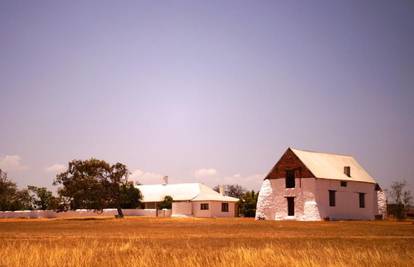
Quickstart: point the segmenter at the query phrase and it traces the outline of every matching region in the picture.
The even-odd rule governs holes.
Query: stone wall
[[[277,220],[289,220],[312,221],[316,221],[321,220],[317,203],[315,200],[315,179],[311,178],[296,178],[296,188],[285,188],[285,183],[284,179],[268,179],[264,180],[259,194],[256,212],[256,219]],[[294,216],[288,216],[287,207],[287,197],[294,197]]]
[[[275,189],[277,189],[272,186],[272,181],[274,181],[275,180],[265,179],[262,184],[260,191],[259,190],[258,200],[256,208],[256,220],[262,220],[260,219],[270,220],[274,220],[275,218],[276,211],[275,196]]]
[[[382,215],[382,218],[385,218],[387,214],[387,201],[385,192],[381,190],[377,191],[377,201],[378,211],[378,215]]]

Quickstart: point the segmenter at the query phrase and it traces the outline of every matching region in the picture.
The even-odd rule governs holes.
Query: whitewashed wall
[[[315,178],[296,178],[295,180],[296,188],[285,188],[285,179],[275,179],[275,186],[280,190],[276,190],[276,194],[275,198],[276,202],[276,209],[275,220],[290,220],[313,221],[321,219],[317,203],[315,200]],[[287,207],[287,197],[295,197],[294,202],[295,209],[294,212],[294,216],[288,216]]]
[[[321,218],[340,219],[371,220],[373,220],[378,211],[377,206],[377,200],[375,188],[375,184],[351,181],[347,181],[347,187],[340,187],[340,181],[323,179],[317,179],[316,186],[316,198],[319,208]],[[335,207],[329,207],[329,190],[336,190],[336,203]],[[359,193],[365,193],[365,208],[359,208]]]
[[[256,219],[279,220],[291,220],[316,221],[321,219],[317,203],[315,200],[315,179],[311,178],[296,178],[295,182],[296,186],[295,188],[285,188],[285,179],[265,179],[259,193],[258,202],[256,212]],[[295,197],[294,202],[295,209],[294,216],[288,216],[287,207],[287,197]]]
[[[161,209],[163,210],[158,210],[157,213],[157,215],[155,216],[160,217],[171,217],[172,212],[171,209]]]
[[[386,195],[384,191],[377,191],[377,199],[378,213],[380,216],[381,214],[384,219],[387,215],[387,202]]]
[[[235,203],[233,202],[225,202],[223,203],[228,203],[229,205],[229,211],[227,212],[222,212],[221,209],[221,205],[223,202],[219,201],[193,201],[192,204],[193,216],[196,217],[234,217],[235,215]],[[207,210],[201,210],[201,203],[208,203],[209,205],[209,209]]]
[[[172,217],[183,217],[192,216],[192,203],[188,201],[184,202],[173,202],[172,205]]]
[[[0,218],[55,218],[57,217],[57,213],[53,211],[45,210],[47,211],[35,211],[27,210],[23,210],[21,211],[0,211]]]
[[[307,178],[295,178],[296,188],[285,188],[285,179],[268,179],[264,180],[259,194],[256,215],[256,219],[279,220],[290,220],[313,221],[321,220],[325,218],[336,219],[347,219],[370,220],[374,219],[376,214],[385,214],[386,210],[386,203],[385,194],[375,191],[375,185],[368,183],[348,181],[347,187],[340,187],[340,180],[334,180]],[[286,197],[295,197],[295,216],[287,216],[287,201]],[[329,190],[336,190],[336,203],[335,207],[329,207]],[[365,208],[359,208],[359,193],[365,193]]]
[[[211,213],[212,217],[235,217],[235,209],[236,203],[232,202],[227,202],[211,201],[210,210],[211,208]],[[228,203],[228,212],[223,212],[222,209],[222,203]]]
[[[259,192],[257,205],[256,210],[256,220],[261,219],[269,220],[273,220],[275,219],[276,211],[277,207],[275,198],[277,189],[276,184],[274,179],[265,179],[262,184],[261,188]]]
[[[81,210],[61,212],[56,212],[48,210],[43,211],[41,210],[36,210],[32,211],[28,210],[22,211],[6,211],[0,212],[0,218],[65,218],[88,217],[98,217],[113,216],[118,214],[116,209],[104,209],[103,213],[98,213],[91,210]],[[124,216],[143,216],[156,217],[156,209],[123,209]]]

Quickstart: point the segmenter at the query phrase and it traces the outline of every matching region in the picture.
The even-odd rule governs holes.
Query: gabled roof
[[[223,196],[209,187],[203,184],[199,183],[181,183],[179,184],[162,184],[144,185],[140,185],[136,186],[141,192],[143,196],[142,202],[159,202],[163,200],[165,196],[171,196],[174,201],[216,201],[237,202],[239,199],[227,196]]]
[[[313,174],[316,178],[342,180],[347,181],[355,181],[372,183],[376,183],[373,177],[370,176],[367,172],[352,156],[336,154],[323,153],[308,151],[300,150],[291,148],[292,151]],[[351,177],[348,177],[344,172],[344,166],[349,166],[351,170]]]

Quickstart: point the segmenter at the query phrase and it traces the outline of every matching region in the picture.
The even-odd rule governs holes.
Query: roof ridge
[[[291,147],[290,148],[290,149],[298,151],[306,152],[311,153],[322,154],[333,155],[340,156],[344,156],[353,158],[353,156],[348,154],[344,154],[328,152],[322,152],[310,150],[299,149]]]

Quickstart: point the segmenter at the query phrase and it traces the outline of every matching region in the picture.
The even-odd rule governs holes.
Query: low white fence
[[[118,214],[117,209],[105,209],[101,212],[96,212],[92,210],[78,210],[62,212],[57,212],[50,210],[33,210],[11,211],[0,211],[0,218],[65,218],[88,217],[99,217],[114,216]],[[157,217],[157,215],[160,217],[169,217],[171,214],[171,210],[161,210],[149,209],[122,209],[124,216],[140,216]]]

